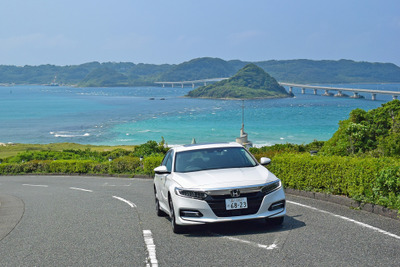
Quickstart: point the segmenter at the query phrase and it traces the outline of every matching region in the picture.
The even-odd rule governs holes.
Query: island
[[[278,98],[290,97],[294,95],[287,92],[284,87],[279,85],[275,78],[272,77],[261,68],[256,65],[251,63],[246,65],[241,69],[232,77],[210,85],[200,87],[193,90],[188,93],[186,97],[199,98],[230,99],[255,99]]]

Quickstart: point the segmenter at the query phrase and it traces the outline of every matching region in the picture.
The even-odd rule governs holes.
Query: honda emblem
[[[240,190],[236,189],[231,191],[231,196],[234,197],[239,197],[240,195]]]

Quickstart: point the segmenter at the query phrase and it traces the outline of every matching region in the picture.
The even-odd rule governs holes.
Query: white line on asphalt
[[[146,266],[156,267],[158,266],[158,262],[156,256],[156,248],[152,237],[152,233],[151,230],[143,230],[143,234],[145,243],[147,248],[148,254],[149,254]]]
[[[94,192],[91,190],[85,189],[73,187],[70,187],[70,189],[75,190],[87,192]]]
[[[265,245],[256,243],[251,241],[241,239],[228,236],[220,235],[221,234],[212,233],[213,235],[221,237],[229,240],[243,243],[257,247],[262,248],[268,250],[270,250],[278,248],[277,243],[276,245],[277,241],[276,239],[273,243],[274,244],[269,245]]]
[[[136,208],[137,206],[133,203],[130,201],[123,198],[117,196],[113,196],[113,198],[114,198],[121,201],[126,203],[132,208]]]
[[[23,184],[23,186],[39,187],[48,187],[48,185],[42,185],[28,184]]]
[[[352,219],[323,210],[318,209],[314,207],[291,201],[287,201],[287,203],[288,203],[311,209],[323,213],[331,215],[335,217],[340,218],[347,221],[352,222],[356,224],[361,226],[386,235],[393,237],[397,239],[400,239],[400,236],[394,234],[383,230],[379,228],[360,222]]]
[[[130,184],[121,185],[109,184],[108,184],[107,182],[103,184],[103,186],[118,187],[128,187],[132,185]]]
[[[158,267],[158,262],[156,258],[156,250],[151,231],[149,230],[143,230],[144,241],[146,245],[148,253],[148,257],[146,260],[146,266],[151,267]],[[123,198],[116,196],[112,197],[123,202],[127,204],[132,208],[137,208],[137,206],[132,202]]]

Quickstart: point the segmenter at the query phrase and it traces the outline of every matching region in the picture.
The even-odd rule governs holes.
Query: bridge
[[[354,94],[349,98],[365,98],[358,93],[366,93],[371,94],[372,100],[376,100],[376,94],[392,95],[392,99],[397,99],[400,95],[400,91],[375,90],[370,89],[348,88],[335,87],[319,86],[308,85],[291,83],[279,82],[280,85],[289,87],[289,93],[293,93],[293,87],[300,88],[303,95],[306,89],[312,89],[314,94],[317,95],[317,90],[325,90],[323,96],[328,96],[343,97],[347,96],[342,92],[350,92]],[[208,83],[221,81],[230,78],[212,78],[210,79],[204,79],[189,81],[179,81],[171,82],[167,81],[161,82],[154,82],[157,84],[162,84],[163,88],[166,85],[171,85],[172,88],[176,85],[180,85],[182,88],[186,85],[191,85],[192,88],[194,88],[196,84],[203,84],[205,87]],[[330,91],[336,91],[336,94],[331,93]]]
[[[171,87],[174,87],[174,85],[181,85],[182,89],[186,83],[192,86],[193,89],[195,85],[200,83],[204,85],[205,87],[207,84],[208,83],[221,81],[227,79],[230,79],[228,78],[212,78],[210,79],[204,79],[189,81],[185,81],[167,82],[169,81],[161,82],[154,82],[157,84],[162,84],[162,87],[165,87],[165,85],[171,85]]]
[[[372,98],[372,100],[376,100],[376,94],[392,95],[392,98],[395,99],[400,95],[400,90],[399,92],[393,91],[379,90],[365,89],[349,88],[331,87],[321,86],[301,85],[303,84],[286,83],[280,82],[279,84],[283,86],[288,86],[289,88],[289,93],[292,93],[293,87],[301,88],[302,95],[303,94],[305,94],[305,90],[308,89],[312,89],[315,95],[317,94],[317,90],[323,90],[325,91],[323,95],[328,96],[344,97],[343,91],[344,92],[352,92],[353,94],[350,98],[363,98],[358,94],[361,93],[367,93],[371,94]],[[334,95],[335,94],[328,92],[330,91],[334,91],[338,92]]]

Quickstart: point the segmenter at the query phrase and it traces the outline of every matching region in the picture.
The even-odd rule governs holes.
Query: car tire
[[[284,220],[284,216],[280,216],[282,217],[268,218],[266,218],[266,223],[269,225],[279,226],[283,224]]]
[[[184,226],[183,226],[176,224],[176,217],[174,209],[174,207],[173,203],[172,198],[169,198],[170,214],[170,218],[173,232],[176,234],[179,234],[184,232]]]
[[[155,197],[155,204],[156,212],[157,216],[162,217],[166,215],[164,212],[164,211],[161,210],[160,207],[159,201],[157,197]]]
[[[157,196],[157,192],[155,187],[154,186],[154,191],[155,203],[155,207],[157,216],[161,217],[166,215],[160,208],[159,200],[158,200]]]

